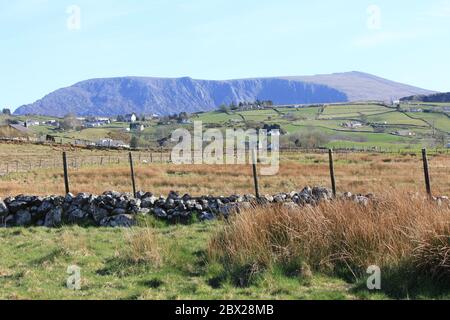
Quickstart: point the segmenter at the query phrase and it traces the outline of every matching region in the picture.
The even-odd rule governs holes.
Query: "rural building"
[[[113,148],[129,148],[130,146],[124,142],[120,140],[104,139],[103,139],[96,142],[96,146],[102,147]]]
[[[83,122],[83,126],[86,128],[94,128],[99,127],[110,124],[111,122],[109,118],[103,117],[88,117],[90,118],[86,118]]]
[[[106,124],[110,124],[111,122],[110,118],[106,117],[96,117],[95,116],[94,121],[102,122]]]
[[[137,121],[137,115],[134,113],[130,114],[125,115],[125,117],[124,117],[126,122],[129,122],[133,123]]]
[[[49,120],[42,122],[42,125],[46,125],[50,126],[59,127],[60,125],[60,123],[56,120],[50,119],[52,120]]]
[[[419,113],[423,112],[423,109],[419,108],[414,108],[410,109],[410,112],[415,113]]]
[[[19,140],[25,140],[27,141],[36,140],[31,130],[26,127],[19,124],[10,124],[6,125],[0,126],[0,138],[6,139]]]
[[[40,125],[40,122],[37,120],[26,120],[24,124],[25,127],[38,126]]]
[[[400,130],[395,132],[394,131],[393,135],[402,136],[406,136],[404,137],[411,136],[415,136],[416,134],[416,133],[406,130]]]
[[[130,126],[130,131],[141,132],[145,130],[145,126],[143,124],[137,123],[131,123]]]
[[[97,144],[93,142],[92,141],[80,139],[76,139],[74,142],[75,145],[90,146],[94,146]]]
[[[83,126],[86,128],[94,128],[103,126],[104,124],[103,122],[95,121],[91,122],[85,122]]]
[[[342,124],[343,127],[348,128],[353,128],[351,129],[363,127],[363,124],[359,122],[355,121],[350,121],[352,122],[347,122]]]

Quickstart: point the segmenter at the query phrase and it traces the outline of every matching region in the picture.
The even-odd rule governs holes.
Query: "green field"
[[[371,297],[376,298],[384,297],[376,294],[370,295],[366,290],[358,294],[351,291],[352,286],[337,278],[317,275],[307,284],[299,278],[289,277],[279,273],[267,273],[256,283],[247,287],[236,286],[232,281],[220,278],[223,271],[221,265],[209,265],[206,260],[206,252],[208,240],[218,227],[218,223],[207,223],[184,226],[173,226],[157,225],[153,230],[163,240],[165,248],[161,262],[156,263],[146,262],[136,263],[129,261],[124,254],[128,247],[126,239],[131,233],[138,234],[145,229],[137,228],[133,230],[115,229],[85,229],[77,227],[69,227],[57,230],[50,230],[37,228],[0,230],[0,237],[2,244],[0,251],[2,258],[0,264],[0,299],[125,299],[129,300],[142,299],[292,299],[351,299]],[[67,268],[71,265],[76,265],[81,268],[82,286],[80,291],[69,290],[66,286]]]
[[[321,118],[356,118],[362,115],[367,115],[365,116],[371,115],[389,112],[393,110],[384,106],[376,105],[362,105],[356,104],[354,105],[345,105],[327,106],[321,116]]]
[[[73,299],[77,300],[94,299],[158,300],[199,299],[209,300],[214,299],[295,299],[319,300],[364,299],[390,299],[388,295],[369,291],[361,288],[363,281],[351,284],[337,277],[332,277],[318,273],[306,278],[288,275],[281,270],[271,270],[262,274],[250,285],[243,286],[236,284],[233,278],[227,278],[222,265],[208,263],[206,250],[209,239],[220,226],[220,222],[198,224],[183,226],[169,226],[155,221],[153,226],[131,230],[119,229],[67,227],[60,229],[31,228],[27,229],[0,229],[0,239],[2,243],[0,250],[0,299]],[[128,255],[130,237],[144,236],[149,227],[162,243],[153,243],[154,247],[161,245],[159,256],[138,261]],[[67,288],[66,283],[68,277],[67,270],[72,264],[81,268],[81,290],[75,291]]]
[[[291,107],[275,107],[257,110],[239,111],[228,110],[227,112],[215,111],[195,114],[191,116],[191,121],[202,121],[207,128],[212,127],[225,129],[230,128],[239,128],[246,129],[260,127],[266,124],[278,124],[287,135],[281,139],[284,144],[294,136],[302,135],[306,132],[315,132],[326,136],[328,141],[319,145],[323,147],[346,148],[376,148],[393,150],[404,149],[419,149],[423,147],[442,147],[449,142],[450,126],[450,117],[443,112],[435,111],[448,104],[407,104],[398,109],[378,104],[364,103],[355,104],[333,104],[322,107],[314,106],[297,108]],[[78,131],[59,131],[49,126],[42,126],[32,127],[33,131],[39,136],[50,134],[56,137],[57,142],[72,143],[76,140],[96,141],[105,138],[121,139],[128,143],[133,135],[138,137],[138,145],[145,148],[150,147],[159,147],[157,141],[162,138],[169,138],[172,131],[180,126],[192,130],[192,124],[180,125],[175,122],[164,125],[159,125],[157,120],[144,122],[146,128],[143,132],[131,133],[125,131],[129,124],[125,123],[113,123],[104,127],[86,129]],[[358,120],[364,126],[352,128],[344,125]],[[28,118],[43,120],[49,117],[12,117],[22,121]],[[428,112],[404,112],[414,107],[419,107]],[[7,116],[0,116],[0,123],[6,120]],[[399,132],[412,133],[393,135]]]

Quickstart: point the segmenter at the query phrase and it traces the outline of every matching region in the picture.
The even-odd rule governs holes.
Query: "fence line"
[[[77,170],[82,167],[99,165],[104,166],[118,165],[128,163],[131,171],[131,180],[134,194],[136,194],[136,186],[134,164],[136,162],[141,164],[162,163],[171,163],[171,154],[161,152],[157,153],[145,153],[141,152],[135,153],[129,152],[128,155],[106,155],[81,157],[71,156],[64,151],[61,158],[45,159],[36,159],[30,162],[21,162],[17,160],[4,163],[0,163],[0,174],[3,166],[6,167],[6,174],[17,172],[26,172],[38,168],[42,169],[47,168],[54,168],[61,169],[64,174],[64,181],[66,193],[70,193],[69,179],[70,171]],[[426,149],[422,149],[422,158],[425,181],[425,189],[430,198],[432,195],[430,165],[428,159],[428,154]],[[254,186],[256,198],[260,198],[260,190],[257,171],[258,157],[256,149],[249,151],[247,155],[251,160]],[[331,181],[331,188],[335,197],[337,193],[335,172],[339,170],[339,165],[335,168],[334,155],[335,151],[331,149],[326,150],[329,157],[328,162]],[[431,167],[432,169],[441,168],[450,169],[450,167],[444,165],[440,166],[436,165]],[[324,150],[321,149],[321,153],[325,154]],[[419,156],[416,161],[420,162]],[[350,153],[342,153],[347,155]]]
[[[64,161],[62,157],[45,158],[41,157],[34,159],[2,161],[0,156],[0,176],[3,176],[14,173],[26,173],[34,170],[47,169],[59,169],[63,167]],[[105,155],[82,156],[72,155],[67,153],[67,169],[73,171],[88,167],[107,167],[123,165],[128,165],[130,162],[128,153]],[[133,152],[133,157],[134,163],[138,164],[171,163],[171,154],[163,150],[159,152]],[[305,154],[320,154],[327,155],[330,149],[281,149],[281,156],[290,156],[294,157],[300,153]],[[330,155],[330,164],[331,184],[334,190],[336,187],[336,180],[334,177],[334,162]],[[332,154],[340,154],[345,156],[346,160],[353,153],[343,150],[333,150]],[[448,167],[440,165],[431,165],[431,169],[449,169]],[[416,152],[409,152],[404,154],[414,154],[420,157],[420,151]],[[436,150],[427,151],[427,156],[433,155]],[[249,151],[248,156],[252,157]],[[437,153],[442,154],[442,152]]]
[[[63,164],[62,158],[55,158],[47,159],[40,157],[33,159],[12,160],[2,161],[0,156],[0,175],[6,175],[12,173],[24,173],[38,169],[59,169]],[[109,166],[125,164],[129,162],[128,154],[114,155],[90,156],[70,156],[68,153],[67,158],[67,164],[68,168],[76,170],[84,167],[95,166]],[[139,163],[167,163],[171,162],[171,155],[168,153],[133,153],[135,161]]]

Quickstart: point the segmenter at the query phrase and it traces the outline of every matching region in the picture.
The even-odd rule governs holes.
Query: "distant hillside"
[[[261,78],[219,81],[207,80],[199,80],[188,78],[161,78],[129,77],[85,80],[70,87],[60,89],[31,104],[19,107],[14,113],[18,115],[31,114],[62,116],[70,112],[83,116],[90,115],[109,116],[134,112],[147,114],[154,113],[165,115],[183,111],[190,112],[207,111],[215,109],[223,103],[228,104],[234,102],[262,100],[271,100],[278,104],[292,104],[327,103],[344,102],[366,100],[379,100],[388,101],[410,95],[429,94],[434,92],[394,82],[371,75],[359,72],[350,72],[326,75],[293,77]]]
[[[416,95],[402,98],[401,101],[413,101],[418,102],[439,103],[445,103],[450,102],[450,92],[448,93],[437,93],[429,95]]]

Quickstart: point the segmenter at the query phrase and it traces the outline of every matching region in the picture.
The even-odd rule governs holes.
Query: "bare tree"
[[[81,123],[76,117],[74,114],[70,113],[65,116],[61,124],[61,127],[65,130],[75,130],[80,128],[81,127]]]
[[[297,132],[289,135],[287,138],[289,145],[294,145],[300,148],[317,148],[322,147],[329,142],[329,137],[323,133],[317,130],[309,130],[304,132]]]

